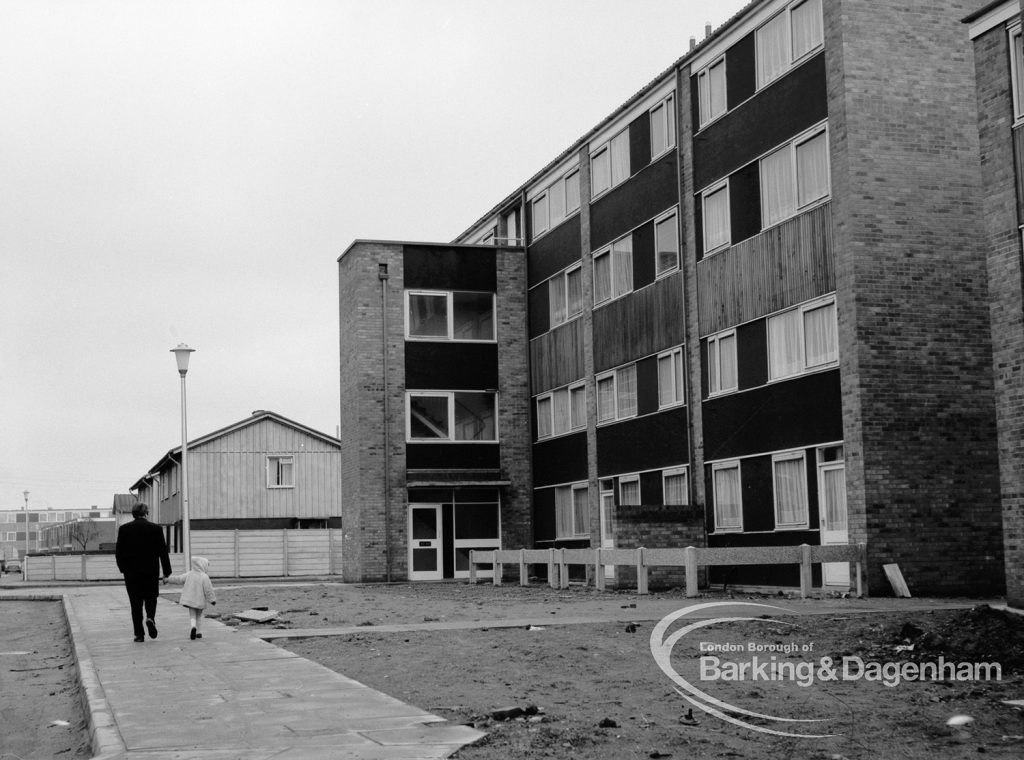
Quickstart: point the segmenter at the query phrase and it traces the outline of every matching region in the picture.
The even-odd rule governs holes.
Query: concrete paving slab
[[[101,760],[222,760],[244,757],[248,760],[318,760],[434,760],[446,757],[485,734],[468,727],[449,724],[440,717],[396,699],[242,631],[211,620],[204,621],[203,639],[190,641],[187,611],[163,599],[157,610],[158,638],[133,643],[127,596],[122,586],[55,588],[32,596],[42,599],[60,599],[64,602],[88,714],[93,750]],[[0,589],[0,599],[13,595]]]

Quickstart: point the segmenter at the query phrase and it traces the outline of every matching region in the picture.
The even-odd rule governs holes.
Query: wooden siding
[[[531,392],[537,394],[581,379],[585,376],[584,353],[584,321],[581,317],[535,338],[530,341],[530,352]]]
[[[1016,183],[1017,203],[1017,219],[1019,224],[1024,224],[1024,124],[1013,129],[1013,140]]]
[[[684,304],[682,274],[678,272],[655,282],[649,286],[594,310],[593,317],[595,371],[601,371],[683,343],[685,334],[684,325]]]
[[[699,262],[697,270],[699,332],[702,337],[774,312],[835,290],[835,270],[832,237],[831,203],[826,203]]]
[[[270,419],[266,419],[198,445],[189,450],[190,517],[194,519],[269,518],[325,518],[341,515],[340,449],[326,441]],[[266,463],[269,455],[293,455],[295,487],[291,488],[267,488]],[[160,515],[163,522],[168,513],[162,510]]]

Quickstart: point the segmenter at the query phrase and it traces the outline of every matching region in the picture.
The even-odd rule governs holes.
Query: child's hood
[[[205,557],[197,556],[193,556],[191,560],[191,569],[208,574],[209,561]]]

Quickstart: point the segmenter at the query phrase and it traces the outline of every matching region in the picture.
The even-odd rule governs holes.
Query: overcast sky
[[[195,348],[188,376],[189,438],[199,437],[266,408],[334,436],[339,419],[337,258],[354,238],[449,241],[686,52],[690,36],[703,37],[705,22],[719,26],[746,3],[741,0],[477,0],[301,1],[0,0],[0,509],[21,509],[28,489],[30,508],[110,507],[114,493],[125,493],[166,451],[180,444],[180,381],[170,349],[182,341]]]

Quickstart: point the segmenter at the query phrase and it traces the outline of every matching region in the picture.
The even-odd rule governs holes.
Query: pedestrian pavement
[[[247,633],[210,619],[203,622],[203,639],[190,641],[188,612],[184,608],[162,598],[157,611],[158,638],[134,643],[127,595],[122,585],[51,588],[0,589],[0,599],[63,599],[80,676],[93,751],[101,760],[271,760],[429,760],[443,758],[484,736],[481,731],[448,722]]]

